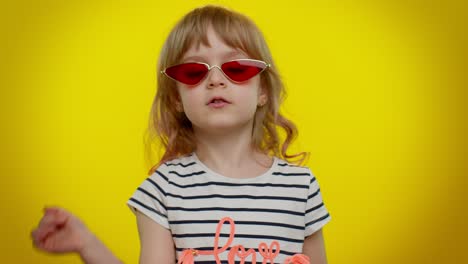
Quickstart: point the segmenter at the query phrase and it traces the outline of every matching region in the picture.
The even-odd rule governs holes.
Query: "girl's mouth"
[[[209,101],[207,105],[214,108],[221,108],[231,103],[225,99],[221,97],[214,97]]]

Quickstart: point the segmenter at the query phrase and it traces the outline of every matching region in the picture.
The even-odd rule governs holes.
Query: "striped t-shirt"
[[[127,203],[132,210],[138,210],[171,232],[173,237],[178,258],[184,249],[213,250],[217,225],[222,218],[229,217],[234,221],[235,231],[233,240],[225,252],[218,254],[222,263],[226,263],[229,250],[236,245],[242,245],[247,250],[251,248],[255,250],[257,261],[263,261],[258,248],[260,243],[264,242],[269,246],[274,240],[279,243],[280,251],[274,260],[275,263],[283,263],[286,258],[302,251],[304,239],[323,227],[331,218],[323,202],[318,182],[309,168],[292,165],[276,157],[270,169],[258,177],[241,179],[223,176],[213,171],[201,162],[195,153],[169,161],[163,164],[141,184]],[[218,249],[227,243],[231,226],[226,222],[220,231]],[[199,264],[216,263],[213,255],[197,255],[194,262]],[[251,256],[245,260],[251,261]]]

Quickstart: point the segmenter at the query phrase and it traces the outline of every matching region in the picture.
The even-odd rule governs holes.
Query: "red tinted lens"
[[[263,71],[267,67],[266,64],[260,61],[246,60],[237,60],[233,61],[227,62],[221,65],[223,72],[232,80],[236,82],[243,82],[248,80]]]
[[[170,67],[165,70],[165,73],[172,78],[182,83],[189,85],[194,85],[198,83],[207,75],[208,69],[206,65],[198,63],[185,63]]]

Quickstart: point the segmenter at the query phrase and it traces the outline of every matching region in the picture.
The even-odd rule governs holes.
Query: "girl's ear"
[[[176,111],[180,113],[184,112],[183,106],[181,102],[180,101],[176,101],[175,105]]]
[[[174,98],[175,103],[174,101],[176,111],[180,113],[184,112],[183,105],[179,94],[178,91],[175,95],[175,100]]]
[[[260,93],[258,99],[258,106],[261,107],[265,105],[267,103],[268,99],[268,95],[267,91],[263,86],[260,91]]]

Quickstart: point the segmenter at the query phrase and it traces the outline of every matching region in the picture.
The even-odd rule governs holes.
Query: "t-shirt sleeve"
[[[168,178],[158,171],[156,171],[141,184],[126,203],[135,214],[137,210],[150,218],[165,228],[170,229],[167,212],[167,199],[166,199],[168,187]]]
[[[319,230],[327,223],[332,219],[327,209],[324,204],[321,193],[318,181],[311,171],[310,173],[310,179],[309,188],[306,206],[305,217],[305,237],[309,236],[315,232]]]

